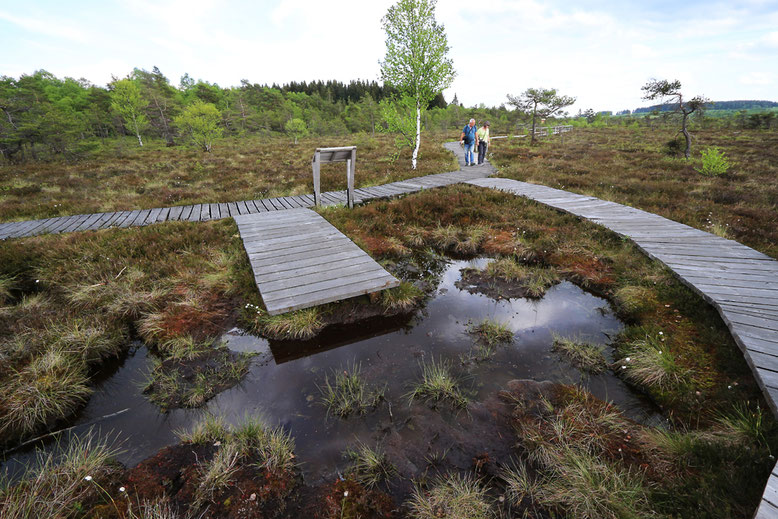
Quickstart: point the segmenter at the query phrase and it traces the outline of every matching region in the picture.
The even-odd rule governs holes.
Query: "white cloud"
[[[762,86],[771,85],[775,80],[775,76],[772,74],[763,73],[759,72],[753,72],[739,78],[739,82],[744,85],[749,85]]]
[[[42,35],[69,40],[77,42],[86,42],[88,39],[85,33],[80,29],[62,20],[54,20],[48,19],[38,16],[34,17],[16,16],[0,11],[0,20],[4,20],[21,28],[26,31]]]

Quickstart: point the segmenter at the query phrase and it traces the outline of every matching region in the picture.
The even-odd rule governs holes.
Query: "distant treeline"
[[[737,100],[733,101],[713,101],[706,105],[706,110],[750,110],[778,108],[778,102],[762,100]],[[636,108],[632,113],[648,113],[656,111],[660,112],[673,111],[679,106],[676,104],[660,104],[647,107]],[[620,115],[625,112],[619,112]]]
[[[304,121],[308,132],[317,135],[340,135],[359,131],[374,132],[382,124],[379,107],[380,101],[396,94],[395,90],[373,81],[354,80],[347,83],[331,81],[293,82],[282,85],[263,85],[243,80],[239,86],[226,88],[184,75],[177,87],[156,66],[150,71],[135,69],[127,78],[138,87],[142,114],[148,123],[143,132],[145,136],[165,139],[170,145],[177,144],[178,136],[174,120],[185,108],[199,102],[212,104],[218,109],[225,135],[283,132],[288,121],[298,119]],[[46,158],[52,155],[79,155],[98,147],[101,140],[131,133],[116,108],[113,93],[118,77],[104,87],[95,85],[83,79],[59,78],[44,70],[16,78],[0,75],[0,157],[13,160]],[[430,105],[430,109],[446,112],[448,104],[440,94]],[[425,121],[431,123],[429,112]]]
[[[374,81],[307,81],[270,86],[242,80],[240,85],[227,88],[184,75],[176,87],[156,66],[150,71],[136,69],[125,79],[114,78],[107,86],[97,86],[83,79],[59,78],[44,70],[16,78],[0,75],[0,159],[15,161],[48,159],[60,156],[76,158],[99,149],[105,139],[135,135],[140,143],[141,138],[162,139],[170,146],[184,142],[176,121],[187,111],[205,103],[214,107],[221,135],[228,137],[253,134],[266,135],[290,132],[290,128],[303,126],[307,134],[317,136],[335,136],[361,132],[375,133],[385,128],[380,103],[396,94],[394,90]],[[471,116],[481,123],[489,119],[493,135],[524,133],[527,124],[526,116],[503,105],[496,107],[464,107],[455,96],[449,104],[440,94],[422,115],[422,125],[427,130],[450,132],[453,139]],[[715,122],[703,113],[695,114],[691,124],[733,125],[744,128],[772,129],[778,126],[778,103],[766,101],[728,101],[714,104],[715,109],[742,109]],[[609,113],[582,112],[576,117],[548,119],[543,125],[564,123],[587,126],[630,125],[635,126],[670,124],[672,105],[666,105],[655,117],[652,107],[637,109],[633,115],[622,111],[615,118]],[[131,128],[127,118],[144,123]],[[762,108],[765,113],[745,113],[756,107]],[[130,104],[137,107],[134,111],[127,108]]]

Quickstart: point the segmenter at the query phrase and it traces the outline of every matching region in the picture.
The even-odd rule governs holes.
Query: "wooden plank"
[[[368,282],[356,283],[342,286],[337,289],[311,293],[308,298],[289,298],[273,301],[273,315],[337,301],[359,296],[383,290],[389,288],[393,288],[391,281],[386,281],[382,279],[378,279]]]
[[[209,205],[209,209],[211,217],[211,219],[221,219],[222,217],[220,211],[219,204],[217,203],[210,203]]]
[[[294,298],[300,300],[304,298],[315,304],[319,304],[325,293],[333,292],[337,293],[339,288],[346,286],[350,287],[362,285],[374,286],[375,283],[382,284],[395,279],[385,271],[373,269],[364,270],[360,273],[345,277],[341,277],[313,282],[305,285],[288,288],[281,288],[274,290],[262,290],[263,301],[272,300],[280,300]],[[770,372],[776,376],[773,382],[771,378],[771,387],[778,387],[778,373]]]
[[[778,519],[778,506],[775,505],[763,499],[761,500],[758,508],[755,514],[753,519]]]
[[[200,207],[200,212],[199,221],[207,221],[211,219],[210,210],[210,204],[205,203],[207,204],[201,204]]]
[[[85,221],[93,215],[86,214],[88,215],[77,215],[66,227],[62,228],[60,232],[72,232],[77,228]]]
[[[200,217],[202,209],[200,204],[196,204],[192,206],[191,211],[189,215],[186,219],[186,220],[191,222],[200,221]]]
[[[345,236],[314,211],[300,208],[235,217],[264,304],[272,315],[299,308],[304,308],[394,286],[400,283]]]
[[[110,220],[106,222],[104,228],[115,227],[119,225],[132,211],[121,211],[114,214],[114,215]]]
[[[184,207],[185,206],[173,206],[175,207],[171,207],[168,216],[168,220],[171,221],[178,221],[181,217]]]
[[[304,266],[299,266],[296,268],[286,268],[283,270],[271,271],[263,270],[256,274],[256,279],[261,282],[267,283],[284,279],[293,279],[321,273],[341,270],[343,262],[339,258],[335,259],[320,256],[314,259],[319,259],[322,261],[312,265]],[[348,263],[349,267],[373,262],[372,258],[362,255],[350,256],[351,260]]]
[[[155,222],[156,223],[166,222],[168,220],[168,216],[171,209],[172,208],[162,208],[160,212],[157,215]]]
[[[331,264],[329,269],[323,269],[315,270],[311,268],[306,269],[306,274],[301,274],[297,271],[289,272],[288,270],[283,276],[279,275],[276,279],[268,279],[267,277],[257,276],[256,279],[262,283],[263,293],[268,293],[282,289],[291,289],[297,287],[309,287],[315,283],[339,279],[347,278],[369,272],[375,272],[375,261],[369,258],[360,258],[360,262],[354,262],[344,266],[338,262]],[[775,361],[778,365],[778,356]]]
[[[157,222],[157,219],[159,215],[163,210],[163,208],[153,208],[150,212],[144,223],[146,225]]]

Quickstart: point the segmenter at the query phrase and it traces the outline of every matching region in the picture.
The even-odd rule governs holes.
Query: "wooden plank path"
[[[385,270],[366,253],[317,213],[309,209],[299,208],[284,211],[245,215],[235,215],[235,219],[253,270],[256,283],[269,314],[274,315],[366,294],[398,286],[400,282]]]
[[[595,222],[631,240],[648,256],[663,263],[684,283],[717,309],[743,354],[773,413],[778,417],[778,261],[744,245],[638,209],[584,195],[576,194],[544,186],[507,179],[484,178],[468,181],[469,184],[501,190],[526,197],[554,208]],[[759,519],[778,518],[778,464],[770,477],[755,517]]]
[[[75,215],[25,221],[0,223],[0,240],[27,237],[44,234],[52,234],[119,227],[135,227],[170,221],[206,221],[259,213],[313,207],[314,203],[312,194],[222,203],[208,203],[130,211],[122,211]],[[355,203],[362,203],[372,200],[395,197],[431,188],[445,186],[491,175],[494,170],[489,164],[457,171],[408,179],[377,186],[367,186],[355,189]],[[346,191],[329,191],[322,194],[323,206],[345,205]],[[446,143],[445,147],[455,153],[461,165],[464,165],[463,153],[457,143]]]

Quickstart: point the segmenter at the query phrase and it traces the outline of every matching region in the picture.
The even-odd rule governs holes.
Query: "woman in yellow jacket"
[[[476,133],[477,137],[478,145],[478,164],[480,165],[484,163],[486,153],[490,142],[489,129],[490,125],[489,121],[485,121],[482,127],[478,129]]]

